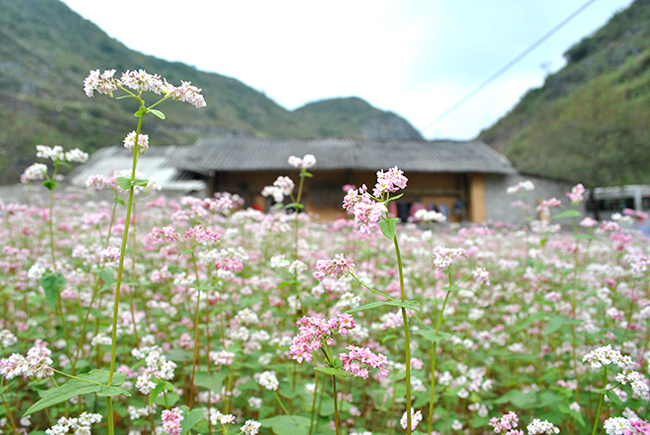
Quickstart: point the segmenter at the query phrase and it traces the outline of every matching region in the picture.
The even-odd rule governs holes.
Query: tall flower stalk
[[[116,70],[107,70],[100,74],[99,70],[95,70],[84,80],[84,91],[88,97],[93,97],[95,91],[113,97],[113,92],[120,88],[126,95],[122,98],[134,98],[139,104],[139,108],[134,115],[138,118],[136,130],[128,134],[124,140],[124,146],[133,152],[133,157],[130,177],[118,177],[117,182],[120,187],[129,192],[114,295],[114,301],[111,336],[111,356],[107,386],[111,386],[115,371],[117,340],[117,325],[119,310],[120,294],[123,276],[124,262],[128,239],[133,205],[134,191],[136,187],[145,187],[149,180],[136,178],[136,172],[139,155],[145,153],[149,145],[148,136],[141,133],[144,116],[150,112],[161,119],[165,119],[165,114],[154,108],[164,101],[170,98],[187,102],[198,108],[206,105],[199,89],[193,86],[188,82],[182,82],[181,86],[176,87],[168,83],[155,74],[148,74],[145,70],[133,71],[125,71],[119,80],[112,77]],[[107,418],[109,435],[113,435],[114,429],[112,402],[111,396],[107,396]],[[147,106],[142,96],[144,92],[152,92],[165,95],[151,106]]]

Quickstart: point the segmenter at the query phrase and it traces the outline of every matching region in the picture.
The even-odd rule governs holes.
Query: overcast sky
[[[598,0],[511,69],[446,118],[431,127],[432,122],[442,113],[585,3],[587,0],[336,0],[321,1],[301,0],[155,0],[113,0],[109,3],[84,0],[62,0],[71,8],[132,49],[172,61],[181,61],[202,70],[233,77],[264,93],[285,108],[292,110],[308,102],[333,97],[359,96],[380,109],[392,111],[406,118],[427,138],[470,139],[505,115],[529,88],[542,86],[546,74],[559,70],[564,64],[563,54],[568,48],[606,23],[612,15],[630,5],[633,0]]]

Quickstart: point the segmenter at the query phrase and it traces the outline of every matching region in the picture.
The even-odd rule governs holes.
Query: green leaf
[[[181,424],[181,435],[185,434],[197,424],[204,420],[205,416],[203,410],[199,408],[196,408],[188,413],[184,412],[184,418]]]
[[[526,318],[524,322],[518,325],[514,328],[514,331],[517,332],[521,331],[526,328],[534,322],[542,319],[549,315],[547,313],[543,311],[539,311],[535,313],[530,315]]]
[[[66,401],[76,396],[101,392],[110,393],[114,390],[106,390],[110,373],[105,370],[94,370],[86,374],[77,375],[77,379],[72,379],[57,388],[51,389],[45,392],[40,400],[35,403],[25,412],[24,417],[49,407]],[[115,373],[112,382],[111,387],[116,387],[122,384],[126,378],[126,373]],[[129,396],[128,390],[124,390]],[[116,394],[123,394],[121,391]]]
[[[303,170],[301,172],[301,176],[312,178],[313,176],[314,175],[309,172],[307,172],[303,167]]]
[[[577,420],[580,425],[582,426],[586,426],[586,423],[582,415],[578,412],[571,410],[566,404],[562,403],[558,404],[558,409],[561,413],[569,415]]]
[[[161,380],[151,392],[149,395],[148,407],[149,405],[150,407],[153,403],[164,390],[168,390],[173,391],[174,387],[173,384],[172,384],[165,380]]]
[[[403,301],[384,301],[367,304],[345,311],[349,314],[361,311],[387,305],[401,307],[417,311],[419,311],[419,303],[415,301]]]
[[[536,405],[537,401],[537,396],[535,392],[525,393],[518,389],[509,390],[509,391],[494,401],[493,403],[498,404],[504,404],[508,402],[517,407],[521,409],[531,409]]]
[[[332,376],[347,377],[352,377],[353,373],[347,372],[339,368],[331,367],[316,367],[313,369]]]
[[[217,393],[221,393],[223,381],[227,376],[227,373],[222,371],[218,373],[213,374],[205,373],[196,373],[194,380],[194,385],[210,390]]]
[[[134,179],[133,184],[138,186],[145,187],[146,187],[149,182],[149,180],[145,179]]]
[[[67,282],[66,278],[60,273],[55,274],[49,273],[42,277],[40,281],[41,286],[43,289],[46,297],[46,301],[53,311],[56,309],[56,305],[59,295],[61,289]]]
[[[438,342],[451,336],[451,334],[449,333],[439,331],[437,334],[434,330],[428,329],[421,329],[414,332],[419,335],[420,335],[430,341],[434,342]]]
[[[622,401],[618,395],[613,391],[612,390],[608,390],[606,393],[606,395],[611,401],[617,405],[622,405],[623,402]]]
[[[138,111],[134,113],[134,116],[137,117],[143,116],[145,114],[150,110],[143,106],[141,106],[138,110]]]
[[[556,219],[572,217],[579,217],[583,214],[576,210],[567,210],[565,211],[560,213],[552,216],[552,219]]]
[[[52,180],[44,180],[42,184],[43,184],[44,188],[45,186],[48,190],[52,190],[58,186],[58,184],[56,181]]]
[[[9,385],[5,385],[4,387],[0,388],[0,395],[2,395],[9,387]]]
[[[131,180],[130,178],[126,177],[118,177],[117,180],[117,184],[124,190],[128,190],[132,187]]]
[[[299,283],[299,281],[293,280],[287,280],[289,281],[284,281],[277,286],[276,288],[280,288],[292,285],[298,285]]]
[[[582,321],[578,319],[570,319],[563,315],[555,315],[551,317],[547,325],[543,332],[543,335],[548,335],[556,331],[566,324],[570,324],[577,325],[582,323]]]
[[[391,240],[393,240],[395,236],[397,223],[399,220],[399,218],[392,218],[388,220],[383,220],[383,219],[379,221],[379,225],[384,236]]]
[[[133,395],[129,391],[121,387],[117,386],[103,386],[95,393],[99,396],[104,396],[104,397],[108,396],[112,397],[114,396],[123,395],[127,397],[131,397]]]
[[[149,109],[149,112],[153,114],[161,119],[165,120],[165,116],[164,113],[156,109]]]
[[[103,280],[106,285],[110,285],[113,284],[114,280],[114,270],[111,268],[105,268],[101,270],[99,274],[101,279]]]
[[[309,433],[310,419],[299,416],[280,415],[265,419],[259,421],[263,427],[270,427],[276,435],[306,435]]]
[[[282,208],[287,209],[293,208],[297,209],[303,209],[304,207],[304,205],[300,203],[295,202],[287,204]]]

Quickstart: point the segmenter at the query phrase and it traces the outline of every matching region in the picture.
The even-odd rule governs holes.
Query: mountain
[[[293,112],[306,123],[314,127],[318,135],[325,137],[350,137],[358,135],[360,129],[363,138],[370,140],[395,139],[404,139],[423,140],[422,136],[406,120],[391,112],[384,112],[375,108],[362,99],[354,97],[323,100],[309,103]]]
[[[408,122],[393,113],[380,111],[358,98],[351,105],[347,99],[318,102],[292,112],[236,79],[201,71],[179,62],[169,62],[131,50],[57,0],[0,0],[0,184],[15,183],[23,169],[34,161],[36,144],[61,144],[68,148],[79,147],[88,152],[121,142],[125,135],[135,127],[133,112],[137,109],[131,100],[116,100],[101,96],[87,98],[83,91],[83,80],[91,70],[116,69],[118,74],[128,69],[142,69],[159,74],[173,84],[186,80],[201,88],[208,105],[205,109],[197,110],[185,104],[164,104],[161,108],[167,116],[165,122],[149,116],[145,121],[143,132],[151,135],[151,145],[178,144],[192,144],[200,135],[231,134],[300,138],[345,137],[393,138],[403,131],[409,139],[419,135]],[[336,120],[344,123],[341,127],[329,125]],[[360,113],[354,113],[354,107],[359,107]]]
[[[511,111],[492,126],[480,133],[479,138],[507,156],[516,168],[522,171],[582,183],[589,187],[637,183],[650,183],[650,79],[650,0],[636,0],[630,7],[614,15],[607,24],[569,49],[564,55],[567,63],[560,71],[547,77],[543,86],[529,91]]]

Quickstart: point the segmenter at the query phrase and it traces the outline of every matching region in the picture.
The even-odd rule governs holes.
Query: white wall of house
[[[572,185],[568,183],[536,176],[519,174],[511,175],[498,175],[484,174],[486,211],[487,221],[491,223],[500,222],[522,225],[526,222],[526,216],[522,208],[511,206],[512,202],[520,200],[526,202],[530,208],[528,215],[537,219],[536,207],[539,201],[555,197],[561,201],[563,207],[571,209],[570,199],[565,194],[571,191]],[[526,192],[527,197],[521,193],[509,194],[505,193],[508,188],[526,180],[530,180],[535,186],[534,190]],[[572,225],[572,220],[568,218],[553,221],[565,226]],[[585,214],[584,201],[577,209]],[[557,214],[564,209],[551,209],[551,214]],[[585,202],[588,197],[585,193]]]

